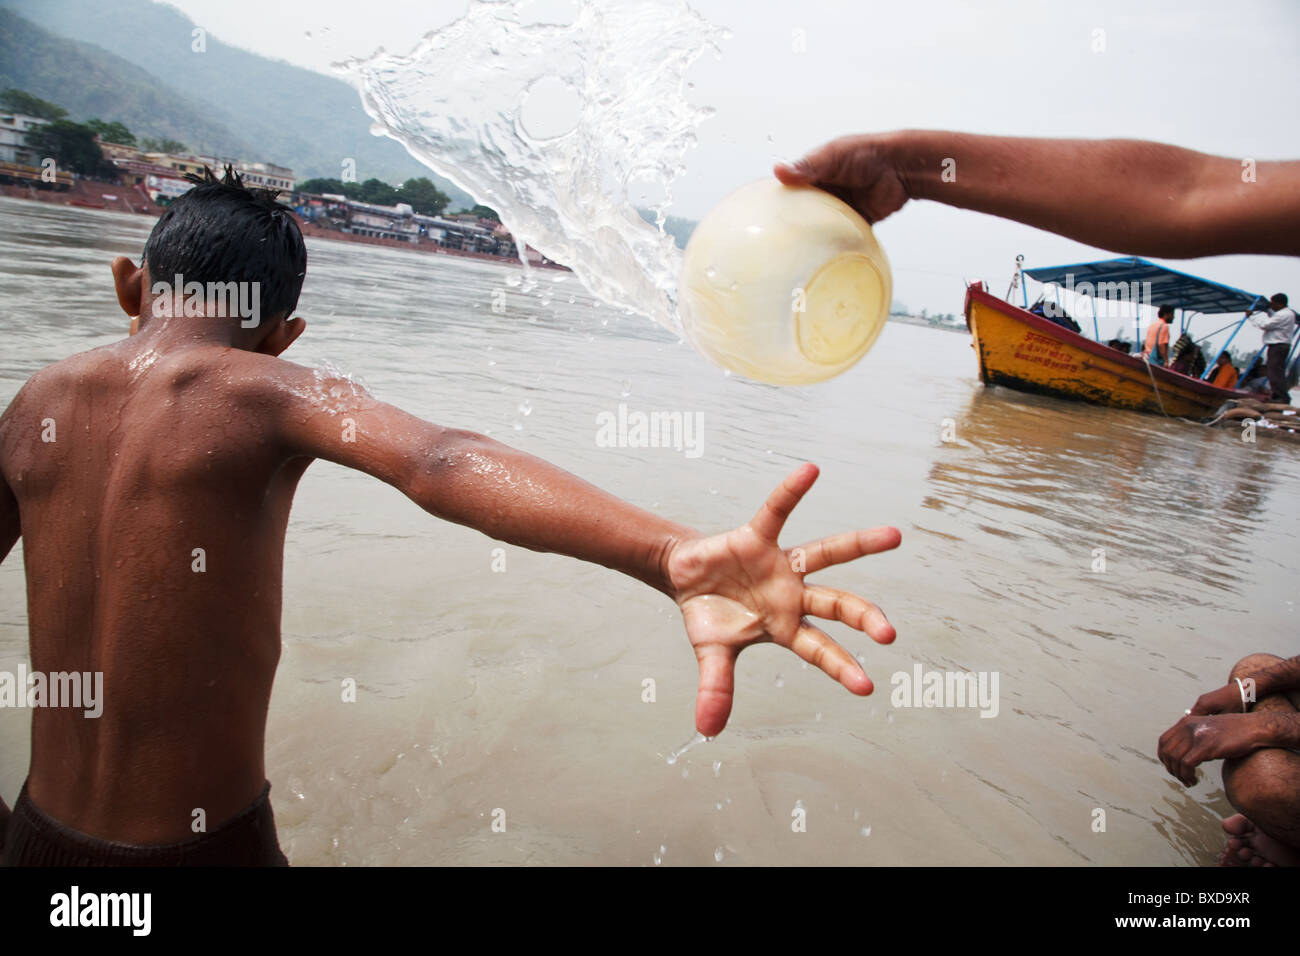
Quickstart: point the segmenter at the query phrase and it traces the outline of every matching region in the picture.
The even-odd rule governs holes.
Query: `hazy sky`
[[[718,199],[748,180],[769,174],[771,163],[844,133],[915,127],[1020,135],[1148,138],[1233,157],[1300,158],[1300,2],[1078,2],[862,2],[858,0],[692,0],[695,9],[732,32],[720,61],[705,56],[692,69],[696,102],[718,110],[700,129],[700,146],[687,156],[688,174],[674,186],[674,213],[700,219]],[[223,41],[326,73],[333,61],[383,48],[404,53],[425,33],[461,15],[465,0],[278,0],[273,4],[228,0],[172,0],[172,4]],[[1014,223],[930,203],[912,203],[876,228],[895,270],[895,297],[916,310],[960,313],[964,278],[984,278],[998,294],[1004,293],[1018,252],[1029,266],[1081,261],[1111,255]],[[1178,267],[1256,292],[1300,294],[1300,269],[1295,259],[1245,256],[1183,261]],[[572,9],[563,0],[536,0],[538,9]],[[794,30],[802,30],[807,52],[793,52]],[[1104,31],[1105,52],[1092,51],[1097,30]]]

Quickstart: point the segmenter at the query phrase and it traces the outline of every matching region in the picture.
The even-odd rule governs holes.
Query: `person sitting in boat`
[[[1172,360],[1170,366],[1171,370],[1193,377],[1197,377],[1204,372],[1207,363],[1202,351],[1193,341],[1188,333],[1184,332],[1179,338],[1171,351]]]
[[[1242,390],[1269,396],[1271,389],[1267,376],[1259,361],[1259,355],[1249,365],[1247,371],[1243,378]]]
[[[1169,773],[1189,788],[1197,784],[1196,765],[1223,758],[1222,777],[1225,796],[1237,812],[1221,821],[1228,840],[1218,862],[1226,866],[1300,866],[1300,741],[1300,656],[1285,660],[1272,654],[1248,654],[1232,668],[1226,685],[1201,695],[1184,716],[1159,737],[1157,755]]]
[[[1117,337],[1110,340],[1106,343],[1108,347],[1115,349],[1126,354],[1131,354],[1132,350],[1132,344],[1121,338]]]
[[[1142,357],[1152,364],[1168,365],[1169,359],[1169,348],[1170,328],[1174,318],[1174,306],[1165,304],[1159,307],[1157,320],[1149,327],[1144,343]]]
[[[1210,384],[1216,387],[1228,389],[1235,388],[1240,372],[1232,363],[1231,357],[1226,350],[1219,354],[1215,364],[1214,373],[1210,380]]]
[[[1063,306],[1054,301],[1048,301],[1045,295],[1040,295],[1039,299],[1028,311],[1032,314],[1045,318],[1054,323],[1077,333],[1081,333],[1081,327],[1068,313]]]

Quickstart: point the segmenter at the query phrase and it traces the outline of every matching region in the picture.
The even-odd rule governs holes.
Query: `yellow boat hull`
[[[992,296],[978,282],[967,290],[965,313],[979,362],[981,380],[986,384],[1131,410],[1182,417],[1202,418],[1211,416],[1226,400],[1247,397],[1249,393],[1217,387],[1108,347]]]

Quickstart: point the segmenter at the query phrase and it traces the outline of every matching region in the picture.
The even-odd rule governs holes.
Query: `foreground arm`
[[[281,421],[289,454],[324,458],[369,473],[396,487],[431,514],[474,528],[494,538],[537,551],[557,552],[619,570],[657,588],[677,601],[701,670],[695,725],[707,737],[722,731],[731,710],[736,656],[751,643],[772,642],[785,646],[857,694],[870,694],[874,687],[851,654],[806,620],[805,614],[843,622],[884,644],[896,634],[878,607],[853,594],[807,584],[804,575],[899,545],[899,534],[893,527],[851,532],[783,551],[777,539],[787,516],[817,478],[817,468],[806,464],[786,479],[747,525],[709,538],[622,501],[548,463],[477,434],[438,427],[374,399],[350,383],[338,382],[328,388],[330,412],[298,396],[311,393],[311,377],[284,391]],[[310,371],[278,362],[287,376],[313,376]]]
[[[1194,770],[1198,764],[1209,760],[1239,757],[1266,746],[1300,750],[1300,713],[1269,710],[1245,712],[1243,704],[1300,688],[1300,660],[1300,656],[1272,664],[1242,678],[1243,686],[1234,681],[1200,696],[1187,714],[1161,736],[1158,745],[1158,757],[1171,774],[1190,787],[1196,780]]]
[[[1257,749],[1269,747],[1300,749],[1300,712],[1259,711],[1250,713],[1223,714],[1208,716],[1185,716],[1161,736],[1158,746],[1158,757],[1170,773],[1189,787],[1196,783],[1195,766],[1210,760],[1242,757]]]
[[[1247,690],[1250,686],[1249,681],[1254,681],[1254,698],[1248,698],[1247,703],[1278,693],[1300,689],[1300,655],[1292,658],[1276,662],[1242,678]],[[1237,714],[1244,713],[1242,687],[1234,680],[1199,697],[1190,710],[1192,715]]]
[[[1255,162],[1253,182],[1243,182],[1243,158],[1218,157],[1153,142],[1130,140],[1064,140],[987,136],[938,131],[901,131],[891,133],[842,137],[820,147],[793,165],[777,165],[776,176],[789,185],[816,185],[841,196],[873,223],[887,217],[910,199],[927,199],[1007,218],[1122,254],[1183,258],[1236,253],[1300,254],[1300,162]]]
[[[0,564],[20,538],[21,531],[19,510],[17,500],[4,475],[4,459],[8,446],[6,423],[9,419],[7,413],[0,417]],[[11,811],[0,796],[0,860],[3,860],[5,835]]]

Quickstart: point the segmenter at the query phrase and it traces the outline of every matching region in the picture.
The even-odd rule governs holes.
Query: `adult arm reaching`
[[[1123,254],[1177,258],[1249,253],[1300,255],[1300,161],[1272,162],[1214,156],[1164,144],[1134,140],[1082,140],[1002,137],[939,131],[909,130],[842,137],[823,145],[793,164],[777,164],[775,174],[786,185],[814,185],[838,195],[875,224],[914,199],[927,199],[1003,217]]]

